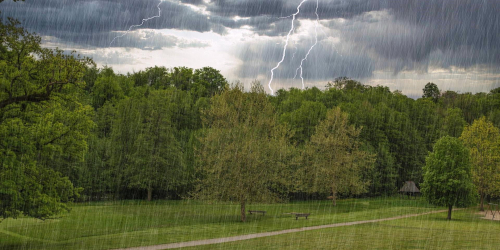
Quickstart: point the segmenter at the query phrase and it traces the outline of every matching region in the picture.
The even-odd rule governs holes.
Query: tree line
[[[424,86],[422,98],[415,100],[383,86],[368,86],[344,76],[327,83],[323,91],[318,88],[278,90],[274,96],[267,95],[260,83],[254,81],[250,90],[245,90],[241,83],[229,83],[217,70],[210,67],[195,69],[184,67],[167,68],[158,66],[127,74],[117,74],[109,67],[97,68],[92,59],[41,47],[41,38],[23,29],[16,20],[11,19],[0,24],[0,215],[5,218],[22,214],[43,219],[68,208],[65,202],[116,199],[178,199],[190,197],[236,201],[241,204],[243,221],[245,217],[245,205],[250,202],[282,201],[295,198],[331,198],[333,205],[339,196],[377,196],[394,194],[404,182],[410,180],[420,183],[424,182],[426,159],[439,139],[447,136],[457,138],[468,148],[472,163],[472,177],[483,204],[484,199],[498,192],[500,104],[500,87],[486,93],[459,93],[452,91],[441,92],[433,82]]]

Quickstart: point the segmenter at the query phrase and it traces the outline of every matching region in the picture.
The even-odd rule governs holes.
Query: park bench
[[[265,215],[266,211],[261,211],[253,210],[249,210],[250,215],[251,214],[256,213],[262,213],[260,214]]]
[[[491,216],[492,214],[492,219],[496,218],[495,217],[495,214],[498,213],[499,213],[499,206],[498,204],[488,203],[489,208],[490,209],[486,209],[486,212],[485,217],[488,213],[488,210],[490,210]],[[495,208],[496,206],[496,210]]]
[[[296,213],[294,214],[296,218],[297,221],[298,219],[298,217],[305,217],[307,220],[307,217],[311,214],[307,213]]]

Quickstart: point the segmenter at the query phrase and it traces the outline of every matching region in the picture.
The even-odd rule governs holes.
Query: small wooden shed
[[[405,194],[406,195],[409,197],[413,197],[412,196],[416,198],[416,196],[420,194],[420,190],[417,188],[416,184],[412,181],[406,181],[403,186],[404,187],[400,188],[399,192],[403,198]]]

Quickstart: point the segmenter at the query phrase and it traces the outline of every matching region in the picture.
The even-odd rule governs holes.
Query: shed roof
[[[412,181],[406,181],[402,188],[398,191],[401,192],[407,192],[416,193],[420,193],[420,191],[417,187],[415,183]]]

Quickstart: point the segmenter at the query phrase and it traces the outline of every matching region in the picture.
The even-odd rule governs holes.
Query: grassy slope
[[[161,201],[149,203],[140,201],[106,202],[79,204],[74,206],[72,212],[59,218],[43,221],[28,218],[8,219],[0,223],[0,249],[102,249],[160,244],[221,237],[317,225],[390,217],[406,214],[430,211],[435,209],[420,201],[400,200],[396,198],[382,199],[370,199],[344,200],[339,202],[337,207],[332,207],[328,201],[297,202],[285,204],[257,204],[251,205],[246,209],[264,210],[268,212],[266,216],[258,215],[249,215],[247,224],[239,222],[239,206],[235,204],[209,204],[192,201]],[[299,212],[312,213],[308,220],[302,218],[297,221],[289,215],[282,215],[289,212]]]
[[[360,225],[335,228],[288,234],[244,241],[189,248],[185,250],[204,249],[441,249],[499,249],[500,243],[500,222],[480,219],[480,215],[475,215],[476,209],[470,209],[454,212],[452,221],[446,221],[446,213],[433,214],[398,220]]]

